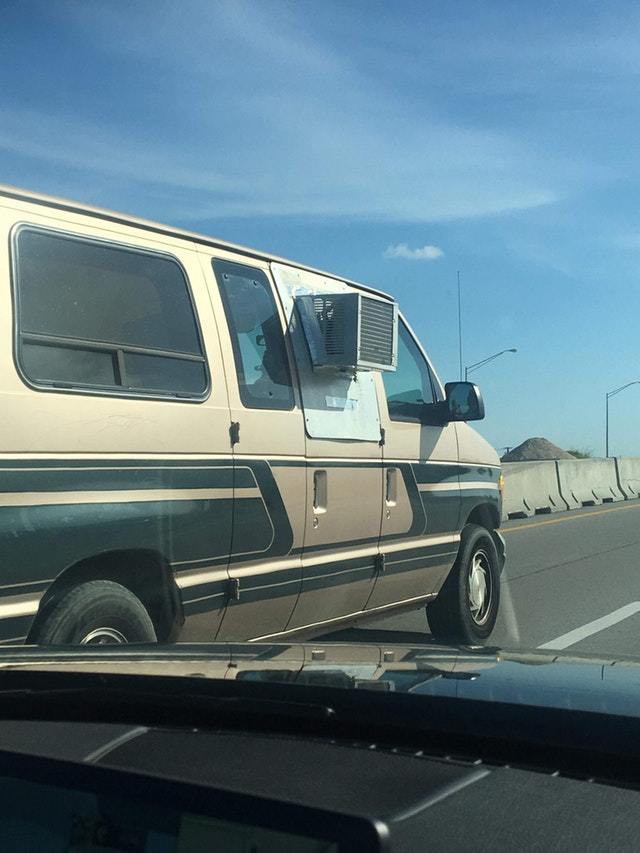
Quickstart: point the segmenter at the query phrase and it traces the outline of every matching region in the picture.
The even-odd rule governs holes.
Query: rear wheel
[[[125,587],[112,581],[97,580],[81,584],[67,591],[44,617],[36,635],[36,642],[43,645],[95,645],[137,643],[156,643],[157,639],[154,627],[147,611],[138,598]]]
[[[500,592],[500,561],[494,541],[489,531],[477,525],[468,525],[464,530],[457,559],[436,600],[427,605],[427,617],[432,634],[437,640],[466,644],[482,643],[489,636],[495,625],[498,613]]]

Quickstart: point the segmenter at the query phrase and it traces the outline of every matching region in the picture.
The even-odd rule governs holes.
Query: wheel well
[[[493,530],[498,528],[500,524],[499,514],[497,508],[491,504],[481,504],[474,508],[466,520],[465,524],[476,524],[489,530]]]
[[[169,565],[161,555],[154,551],[139,550],[135,551],[114,551],[83,560],[65,569],[48,589],[42,599],[35,619],[26,642],[36,642],[38,631],[44,617],[70,588],[91,580],[111,580],[125,587],[138,597],[147,610],[152,621],[159,641],[171,641],[184,620],[179,592]]]

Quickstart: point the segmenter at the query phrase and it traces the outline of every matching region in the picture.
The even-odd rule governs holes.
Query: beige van
[[[482,399],[472,383],[442,384],[391,297],[361,285],[252,250],[134,218],[0,186],[0,567],[0,642],[92,644],[181,640],[257,640],[315,634],[371,615],[426,606],[430,631],[439,638],[478,643],[489,635],[497,616],[504,547],[499,532],[501,478],[497,453],[465,423],[483,416]]]

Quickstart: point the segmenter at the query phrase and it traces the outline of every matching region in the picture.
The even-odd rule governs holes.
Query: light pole
[[[506,353],[516,353],[518,348],[508,348],[510,349],[505,349],[476,363],[469,365],[465,367],[465,382],[468,378],[469,373],[478,368],[492,361],[502,355]]]
[[[462,325],[461,302],[460,270],[457,273],[457,285],[458,307],[458,323],[459,345],[459,369],[460,381],[462,378],[463,355],[462,336]]]
[[[606,431],[605,444],[606,458],[609,458],[609,399],[629,387],[636,384],[640,384],[640,380],[635,380],[606,393]]]

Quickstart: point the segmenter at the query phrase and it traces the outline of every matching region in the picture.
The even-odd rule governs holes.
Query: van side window
[[[208,386],[207,369],[185,276],[179,264],[169,257],[87,239],[22,227],[15,241],[16,296],[18,333],[17,348],[19,364],[26,378],[36,384],[65,388],[83,388],[121,393],[202,397]]]
[[[282,327],[269,281],[263,272],[255,268],[238,264],[215,260],[213,266],[219,287],[231,336],[241,401],[247,408],[288,410],[293,408],[294,402],[291,377]]]
[[[400,320],[398,332],[398,360],[396,372],[383,372],[383,378],[389,413],[391,420],[420,422],[422,404],[435,402],[429,367],[427,363],[404,323]]]

